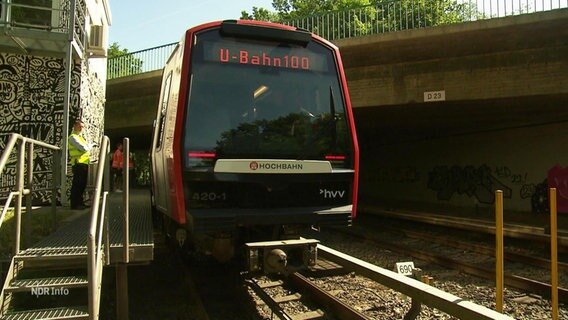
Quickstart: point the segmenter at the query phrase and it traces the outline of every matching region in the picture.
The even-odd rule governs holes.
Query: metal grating
[[[131,246],[153,246],[153,228],[151,214],[151,205],[150,194],[148,190],[130,189],[130,198],[129,209],[130,215],[129,219],[130,229],[130,242]],[[112,247],[123,247],[123,205],[122,194],[114,193],[108,198],[107,208],[113,208],[109,214],[110,242]]]
[[[52,287],[63,286],[66,288],[70,288],[85,287],[88,283],[87,276],[67,276],[65,277],[59,277],[43,278],[29,279],[15,280],[11,282],[10,286],[6,288],[9,291],[15,292],[18,291],[25,291],[29,290],[33,287]]]
[[[49,236],[17,255],[16,259],[22,260],[79,258],[87,255],[87,237],[90,220],[90,211],[86,211],[78,217]],[[130,214],[130,246],[136,261],[152,260],[154,247],[150,195],[148,190],[135,189],[130,191],[130,200],[129,204]],[[122,194],[114,193],[107,198],[107,208],[109,223],[109,235],[111,250],[111,261],[121,261],[121,250],[116,250],[123,247],[123,213],[123,203]],[[142,252],[137,255],[137,251]]]
[[[79,306],[75,307],[66,307],[50,309],[46,309],[27,311],[12,312],[6,315],[1,319],[8,320],[35,320],[40,319],[44,320],[55,319],[88,319],[88,314],[86,306]]]

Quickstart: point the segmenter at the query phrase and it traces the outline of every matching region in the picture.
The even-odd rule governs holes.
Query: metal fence
[[[69,33],[73,32],[74,39],[84,48],[87,41],[86,20],[87,16],[85,2],[76,0],[42,1],[24,1],[0,0],[0,27],[9,29],[16,28],[35,30],[42,30],[57,33]],[[71,22],[73,24],[71,32]],[[72,17],[71,13],[75,14]]]
[[[330,12],[286,21],[285,24],[306,29],[327,39],[332,40],[413,29],[460,23],[505,17],[552,10],[568,7],[568,0],[398,0],[394,1],[384,1],[380,3],[363,7]]]
[[[107,62],[107,79],[111,79],[134,75],[151,71],[162,69],[177,43],[170,43],[160,46],[125,54],[120,56],[109,58]]]
[[[367,6],[330,12],[284,21],[283,23],[308,30],[329,40],[333,40],[412,29],[415,29],[505,17],[560,9],[568,7],[568,0],[398,0],[394,1],[384,1],[378,4]],[[161,46],[139,51],[108,59],[108,79],[112,79],[160,69],[164,66],[176,43],[172,43]]]

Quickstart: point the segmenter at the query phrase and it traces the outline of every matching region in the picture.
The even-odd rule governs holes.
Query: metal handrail
[[[455,0],[450,2],[440,1],[427,2],[412,0],[392,0],[355,8],[351,8],[284,20],[284,24],[306,29],[331,41],[348,38],[430,27],[506,17],[560,9],[568,7],[568,0]]]
[[[129,138],[123,138],[123,154],[125,155],[123,158],[123,203],[124,213],[123,217],[124,219],[123,224],[124,222],[123,229],[124,227],[123,237],[124,263],[129,263],[129,250],[130,246],[129,237],[129,187],[129,171],[130,157]]]
[[[108,240],[108,223],[106,215],[106,202],[108,191],[104,191],[103,182],[103,178],[108,181],[108,169],[105,168],[108,166],[106,159],[110,151],[109,146],[109,138],[104,136],[102,142],[99,155],[99,165],[97,168],[97,172],[91,212],[91,220],[90,224],[87,244],[88,256],[88,277],[89,315],[90,319],[98,319],[99,314],[101,290],[103,263],[108,263],[109,245]],[[103,238],[105,238],[105,246],[102,245]],[[101,203],[101,193],[102,195],[102,206]]]
[[[52,32],[72,35],[78,46],[84,50],[88,34],[86,28],[86,6],[83,1],[81,6],[76,5],[77,0],[61,0],[54,2],[57,6],[56,7],[15,3],[11,0],[0,0],[0,27],[14,28],[34,30],[43,30]],[[30,10],[51,13],[48,19],[40,19],[39,23],[14,20],[14,11],[18,10],[23,11]],[[13,40],[22,48],[25,52],[25,45],[19,40]],[[11,32],[6,35],[12,37]]]
[[[33,5],[17,3],[7,0],[2,0],[0,3],[1,7],[0,18],[0,25],[4,24],[5,25],[19,27],[47,29],[51,31],[67,32],[68,28],[67,24],[68,20],[66,16],[67,11],[65,3],[70,1],[61,1],[59,7],[57,8],[38,5]],[[32,10],[46,12],[50,12],[49,24],[45,24],[27,23],[15,20],[12,12],[19,9],[22,10]],[[51,16],[55,14],[59,19],[54,20]],[[52,21],[57,21],[58,25],[53,25]]]
[[[11,202],[14,195],[19,195],[19,192],[11,192],[8,197],[6,204],[2,210],[2,212],[0,215],[0,229],[1,227],[5,216],[8,210],[9,205]]]
[[[32,208],[33,161],[34,145],[54,151],[53,164],[54,168],[58,167],[60,158],[57,154],[61,151],[60,147],[30,138],[28,138],[16,133],[12,133],[0,158],[0,175],[4,171],[9,158],[13,151],[19,141],[16,171],[16,190],[10,193],[3,209],[0,219],[0,226],[1,226],[8,208],[14,196],[17,196],[14,209],[15,209],[14,216],[16,220],[14,251],[14,256],[20,252],[21,242],[21,229],[22,201],[24,196],[27,196],[26,209],[29,214]],[[59,188],[58,181],[58,175],[53,174],[52,177],[52,212],[55,219],[56,216],[56,193]],[[26,163],[26,147],[28,147],[27,158]],[[26,215],[31,221],[31,214]],[[25,187],[24,183],[28,184]],[[23,174],[27,172],[26,176]]]
[[[0,0],[0,4],[2,8],[0,19],[0,25],[4,25],[16,27],[21,27],[35,29],[45,29],[52,31],[66,33],[69,29],[69,10],[71,6],[69,4],[72,0],[64,0],[56,2],[58,7],[35,5],[31,4],[15,3],[9,0]],[[51,13],[48,20],[41,22],[47,22],[41,24],[33,23],[29,23],[21,21],[17,21],[14,16],[14,11],[18,11],[22,12],[29,11]],[[55,26],[53,22],[58,23]]]
[[[177,41],[159,46],[129,53],[113,57],[109,57],[107,61],[107,80],[149,72],[162,69],[164,66],[171,53],[177,44]]]

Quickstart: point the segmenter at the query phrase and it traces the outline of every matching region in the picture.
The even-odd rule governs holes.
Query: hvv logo
[[[320,195],[322,194],[324,195],[324,199],[328,199],[332,198],[334,199],[338,197],[341,198],[343,198],[345,194],[345,190],[334,190],[320,189]]]

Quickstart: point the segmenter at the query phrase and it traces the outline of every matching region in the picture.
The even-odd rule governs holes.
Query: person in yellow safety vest
[[[85,124],[80,120],[76,120],[74,124],[72,132],[68,138],[68,148],[73,175],[70,199],[71,205],[71,209],[76,210],[81,210],[87,208],[83,201],[83,195],[86,188],[88,175],[88,166],[90,162],[90,152],[94,144],[88,144],[87,142],[81,134]]]

